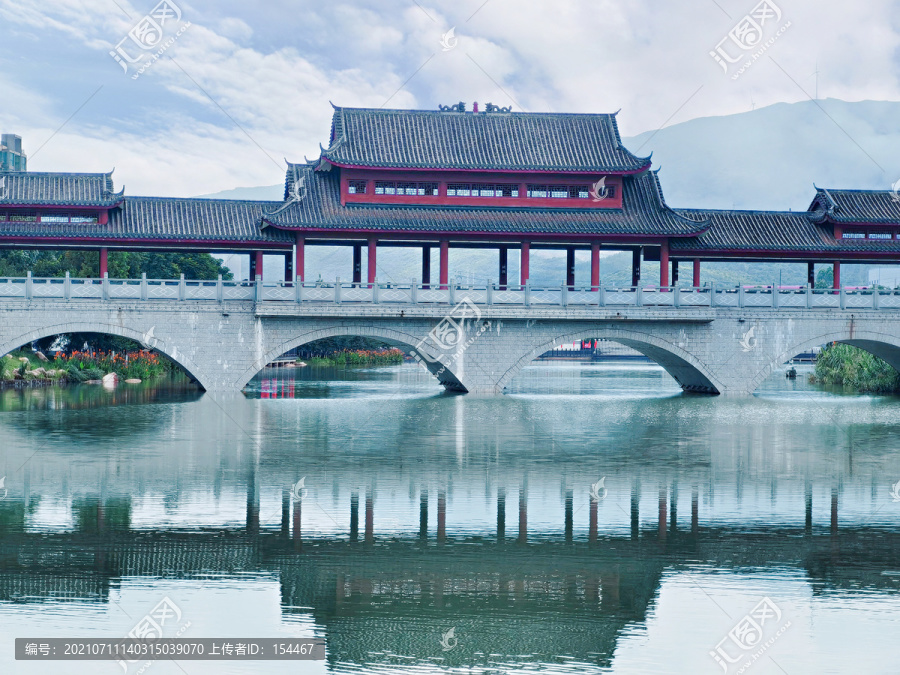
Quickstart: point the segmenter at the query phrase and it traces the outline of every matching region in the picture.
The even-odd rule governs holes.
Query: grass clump
[[[862,393],[900,393],[900,374],[885,361],[864,350],[843,343],[831,343],[818,354],[814,374],[810,376],[810,382],[846,387]]]

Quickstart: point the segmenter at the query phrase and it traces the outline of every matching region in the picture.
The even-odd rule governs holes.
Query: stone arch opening
[[[748,393],[753,393],[761,386],[763,382],[792,358],[798,354],[810,351],[814,348],[832,342],[838,342],[862,349],[883,360],[900,373],[900,336],[870,331],[853,330],[850,334],[846,331],[828,333],[801,341],[780,353],[778,357],[761,369],[750,381],[748,387]]]
[[[0,356],[4,355],[38,340],[52,336],[70,333],[98,333],[128,338],[164,355],[183,369],[187,375],[206,392],[209,383],[205,383],[203,375],[199,369],[186,354],[178,350],[177,346],[173,345],[151,333],[147,334],[122,326],[114,324],[83,322],[71,322],[42,327],[23,333],[0,344]]]
[[[239,390],[245,388],[250,381],[270,363],[287,352],[320,339],[335,337],[363,337],[370,338],[400,349],[406,353],[420,355],[419,361],[448,391],[467,392],[466,388],[451,368],[446,366],[437,358],[441,356],[427,345],[423,345],[420,335],[374,326],[350,328],[342,325],[323,329],[313,330],[284,341],[266,351],[262,357],[257,359],[240,377],[238,383]]]
[[[516,362],[502,377],[498,383],[500,390],[504,389],[521,370],[541,355],[558,345],[573,341],[591,339],[601,339],[613,341],[634,349],[658,364],[687,392],[718,395],[724,388],[708,367],[691,354],[680,347],[651,335],[622,330],[609,330],[584,328],[577,332],[561,335],[554,339],[537,345]]]

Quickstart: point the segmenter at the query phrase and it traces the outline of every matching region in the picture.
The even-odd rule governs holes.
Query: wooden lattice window
[[[363,180],[349,180],[348,183],[348,194],[366,194],[367,188],[367,181]]]
[[[415,182],[375,181],[375,195],[382,195],[421,196],[438,196],[439,192],[437,183]]]

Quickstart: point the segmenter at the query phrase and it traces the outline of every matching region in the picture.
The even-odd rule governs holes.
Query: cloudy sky
[[[315,156],[329,133],[331,102],[347,106],[436,108],[438,104],[477,100],[529,111],[611,112],[621,108],[620,127],[626,137],[699,117],[736,113],[776,103],[802,101],[814,96],[818,68],[819,97],[900,101],[900,1],[868,0],[864,6],[830,0],[685,0],[665,3],[651,0],[463,0],[435,3],[431,0],[382,0],[372,3],[178,0],[161,7],[149,0],[0,0],[0,130],[23,135],[31,171],[104,171],[116,167],[115,181],[131,194],[197,195],[242,186],[269,185],[283,181],[284,161]],[[163,48],[163,53],[142,72],[138,68]]]

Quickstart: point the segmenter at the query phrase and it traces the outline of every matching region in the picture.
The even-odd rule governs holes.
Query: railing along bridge
[[[699,287],[623,286],[517,286],[483,285],[402,283],[347,283],[338,279],[334,282],[278,282],[215,280],[206,281],[186,280],[183,276],[178,280],[87,278],[37,278],[30,275],[25,277],[0,279],[0,299],[127,300],[143,301],[156,300],[224,302],[236,301],[295,303],[453,305],[464,301],[474,305],[636,307],[683,309],[702,308],[760,308],[783,309],[900,310],[900,290],[872,287],[813,288],[809,286],[744,285],[713,284]]]

